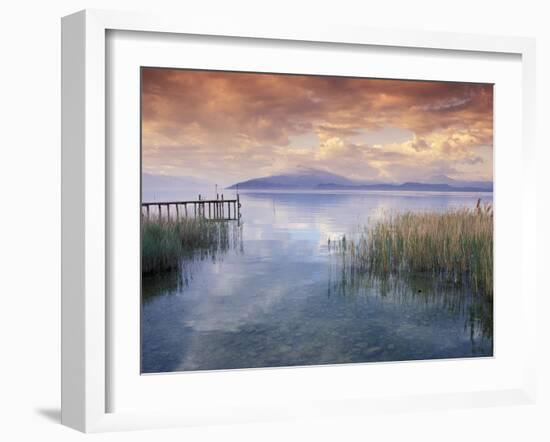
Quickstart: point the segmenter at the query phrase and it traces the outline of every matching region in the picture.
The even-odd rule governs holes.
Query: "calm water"
[[[238,245],[222,255],[198,258],[184,263],[181,275],[171,273],[143,280],[142,323],[142,373],[179,371],[346,363],[486,356],[492,355],[492,306],[473,297],[469,291],[435,283],[421,274],[407,281],[348,281],[342,278],[338,260],[328,252],[327,240],[353,234],[363,225],[385,213],[406,210],[444,210],[451,207],[473,207],[478,197],[491,202],[493,194],[407,192],[399,193],[382,192],[342,193],[241,193],[242,226]]]

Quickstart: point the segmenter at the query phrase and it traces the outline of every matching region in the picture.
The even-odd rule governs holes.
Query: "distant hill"
[[[424,183],[408,182],[401,184],[381,184],[363,185],[345,186],[330,184],[322,184],[316,187],[320,190],[380,190],[415,191],[426,191],[449,192],[485,192],[492,191],[492,189],[486,189],[478,187],[468,186],[463,187],[453,186],[446,184],[436,184]]]
[[[427,191],[462,192],[484,192],[493,190],[493,182],[475,181],[471,182],[454,180],[443,175],[430,178],[427,182],[388,183],[355,181],[330,172],[311,168],[299,167],[298,169],[287,173],[251,179],[231,185],[228,189],[250,190],[369,190]]]
[[[488,191],[493,191],[493,181],[470,181],[456,180],[449,177],[445,175],[437,175],[431,177],[425,182],[432,184],[447,184],[454,187],[472,187],[484,189]]]
[[[355,184],[355,182],[346,178],[326,171],[304,167],[298,167],[297,170],[292,171],[282,174],[257,178],[237,183],[227,188],[232,189],[238,188],[243,190],[250,189],[313,189],[320,185],[329,183],[337,185],[348,186]]]
[[[142,173],[142,201],[146,202],[159,201],[172,201],[177,200],[196,199],[201,192],[203,195],[207,192],[214,192],[214,184],[192,177],[178,176],[158,175]]]

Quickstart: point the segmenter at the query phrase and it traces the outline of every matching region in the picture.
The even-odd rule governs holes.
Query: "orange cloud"
[[[493,135],[493,87],[487,84],[373,79],[145,68],[142,72],[142,133],[143,167],[146,172],[161,173],[171,170],[181,175],[207,175],[226,183],[254,176],[260,170],[265,173],[299,164],[306,164],[365,179],[383,178],[401,181],[434,174],[447,173],[461,178],[492,179],[492,151]],[[291,140],[296,136],[310,135],[318,140],[317,147],[294,145]],[[411,135],[405,142],[392,138],[392,128]],[[368,141],[368,134],[381,133],[376,145]]]

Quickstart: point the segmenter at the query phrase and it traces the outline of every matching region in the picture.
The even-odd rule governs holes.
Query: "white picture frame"
[[[536,394],[534,339],[527,339],[521,361],[523,368],[521,380],[499,388],[451,393],[444,390],[422,395],[391,394],[375,397],[332,397],[278,405],[253,407],[252,402],[236,404],[235,409],[225,415],[200,410],[193,414],[175,410],[109,412],[108,397],[112,386],[108,375],[112,357],[108,337],[111,318],[108,299],[109,277],[108,271],[110,231],[107,227],[111,201],[109,193],[106,121],[108,117],[106,71],[107,55],[106,34],[110,31],[136,31],[169,34],[248,38],[292,42],[330,43],[377,46],[381,48],[426,49],[475,52],[481,56],[485,53],[512,54],[521,57],[522,90],[521,135],[521,211],[520,252],[522,308],[521,325],[527,337],[535,335],[536,289],[533,273],[536,242],[534,232],[536,198],[534,169],[535,45],[534,39],[409,31],[393,31],[307,24],[298,28],[282,24],[240,22],[216,23],[188,17],[170,17],[108,11],[86,10],[63,18],[62,23],[62,418],[63,424],[85,432],[192,425],[222,422],[245,422],[258,420],[365,413],[382,410],[390,412],[402,410],[480,406],[533,402]],[[241,371],[239,377],[246,376],[246,371]]]

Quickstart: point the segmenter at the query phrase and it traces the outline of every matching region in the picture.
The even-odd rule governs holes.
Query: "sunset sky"
[[[241,73],[144,68],[142,72],[142,132],[143,172],[158,175],[192,177],[226,185],[253,178],[294,170],[300,166],[326,170],[352,179],[390,182],[425,181],[436,175],[443,175],[462,180],[492,180],[493,158],[493,85],[439,82],[363,79],[336,77]]]

